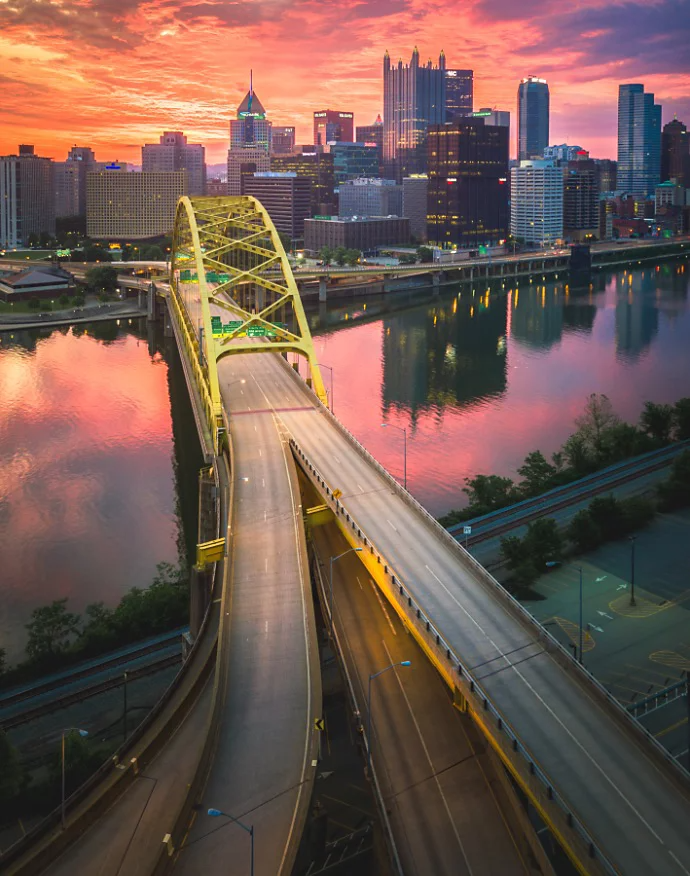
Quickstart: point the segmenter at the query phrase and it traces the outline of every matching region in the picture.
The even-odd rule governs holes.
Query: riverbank
[[[0,315],[0,332],[7,332],[47,327],[50,328],[74,324],[79,324],[125,318],[139,318],[147,315],[147,311],[138,307],[133,301],[87,304],[83,308],[69,309],[38,314],[30,319],[24,314],[11,317],[6,314]]]

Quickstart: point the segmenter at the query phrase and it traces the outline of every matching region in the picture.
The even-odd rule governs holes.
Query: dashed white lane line
[[[399,673],[395,669],[394,674],[406,703],[409,712],[415,727],[421,744],[448,818],[452,827],[453,831],[466,865],[468,872],[472,876],[473,871],[468,859],[456,825],[452,815],[446,798],[437,775],[428,749],[424,738],[406,692],[403,686]],[[395,662],[385,641],[382,642],[390,664]]]
[[[393,530],[397,533],[398,531],[396,527],[394,525],[390,520],[391,519],[387,519],[387,521]]]
[[[265,558],[265,570],[267,573],[268,569],[268,558]]]
[[[364,493],[365,492],[363,487],[358,483],[357,484],[358,489],[359,487],[360,492]]]
[[[363,589],[361,581],[357,575],[356,578],[361,590],[362,589],[363,591]]]
[[[259,456],[262,457],[262,450],[263,449],[259,448]]]
[[[266,479],[262,478],[262,487],[266,488],[265,487],[265,480]]]
[[[370,579],[370,584],[382,610],[384,615],[391,630],[393,634],[397,636],[397,633],[382,599],[377,587],[374,583],[372,579]]]
[[[683,872],[690,876],[690,873],[679,861],[655,830],[615,784],[599,764],[527,680],[517,667],[511,664],[506,656],[476,620],[465,608],[430,567],[426,565],[427,569],[441,586],[452,600],[485,637],[507,663],[507,668],[512,669],[543,707],[562,729],[611,788],[620,797],[665,850],[677,861]]]
[[[333,453],[333,458],[337,464],[340,464],[340,459],[334,454]]]

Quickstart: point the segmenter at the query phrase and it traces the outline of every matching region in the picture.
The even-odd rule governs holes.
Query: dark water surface
[[[574,290],[561,281],[520,284],[520,288],[459,288],[420,306],[401,309],[417,292],[309,312],[320,360],[333,368],[334,412],[365,446],[397,477],[403,474],[403,432],[380,426],[385,422],[407,429],[408,488],[431,512],[438,515],[465,504],[464,478],[480,473],[513,476],[528,452],[539,448],[549,457],[575,429],[574,423],[591,392],[607,393],[620,417],[635,422],[645,401],[670,402],[690,394],[690,311],[688,307],[689,264],[686,259],[593,276],[592,288]],[[324,369],[324,380],[330,393],[332,373]]]
[[[146,333],[146,323],[125,320],[82,327],[0,334],[0,647],[6,648],[10,662],[22,656],[26,623],[33,607],[67,596],[69,609],[80,612],[86,604],[101,601],[113,606],[131,586],[148,587],[160,561],[175,563],[188,552],[186,542],[195,540],[196,473],[201,462],[179,360],[171,342]]]

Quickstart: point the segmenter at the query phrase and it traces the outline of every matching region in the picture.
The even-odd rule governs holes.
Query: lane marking
[[[266,479],[262,478],[262,487],[266,488],[265,487],[265,480]]]
[[[265,558],[265,571],[268,572],[268,558]]]
[[[473,876],[473,871],[468,859],[467,855],[453,818],[445,795],[442,788],[422,733],[407,694],[402,684],[399,672],[396,668],[393,675],[395,676],[413,722],[439,794],[441,799],[470,876]],[[389,661],[392,665],[395,661],[389,650],[389,649],[384,639],[383,645]]]
[[[333,458],[337,464],[341,464],[341,462],[339,458],[334,454],[333,453]]]
[[[356,578],[356,579],[359,585],[361,590],[363,590],[362,584],[361,581],[357,575]]]
[[[672,855],[671,851],[659,835],[636,808],[610,778],[600,765],[590,754],[574,734],[569,729],[527,680],[517,667],[511,663],[501,650],[475,619],[464,607],[427,564],[426,567],[455,603],[492,645],[501,657],[506,660],[507,667],[513,670],[544,708],[603,778],[616,794],[620,797],[665,850]],[[690,876],[690,872],[679,864],[684,873]]]
[[[393,530],[397,533],[398,531],[396,527],[394,525],[390,520],[391,519],[387,519],[387,521]]]
[[[393,634],[397,636],[397,633],[382,599],[377,587],[374,583],[372,579],[369,579],[370,584],[378,601],[384,615]]]
[[[259,448],[259,456],[262,457],[262,450],[263,449]]]
[[[358,483],[357,484],[358,489],[359,487],[360,492],[364,493],[365,492],[363,487]]]

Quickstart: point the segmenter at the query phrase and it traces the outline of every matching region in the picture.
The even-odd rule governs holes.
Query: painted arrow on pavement
[[[625,583],[618,585],[617,590],[627,589],[627,586],[629,586]]]
[[[595,630],[601,633],[605,632],[604,631],[603,629],[593,624],[590,624],[590,627]]]
[[[603,611],[597,610],[597,612],[600,616],[605,617],[611,620],[615,619],[610,615]]]
[[[606,579],[608,577],[607,575],[596,578],[594,582],[599,583]]]

